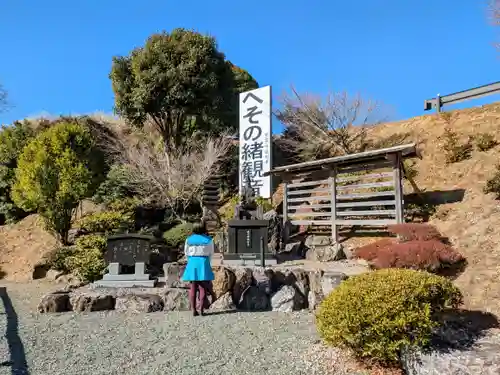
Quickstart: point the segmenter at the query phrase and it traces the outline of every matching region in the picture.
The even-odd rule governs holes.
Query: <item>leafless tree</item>
[[[331,93],[324,98],[306,93],[300,94],[292,87],[291,92],[284,95],[281,101],[282,109],[276,110],[275,115],[286,126],[285,137],[287,147],[293,148],[303,159],[307,160],[353,153],[365,150],[368,145],[366,125],[378,123],[382,120],[379,115],[380,105],[376,102],[365,100],[359,95],[351,96],[347,92]]]
[[[214,138],[191,138],[181,150],[173,151],[163,146],[162,139],[148,133],[135,131],[129,132],[125,131],[122,123],[119,131],[115,132],[113,137],[106,137],[106,146],[111,152],[116,162],[124,167],[127,179],[133,189],[144,202],[165,207],[171,210],[172,214],[180,218],[186,210],[193,202],[200,201],[204,183],[213,177],[221,173],[221,165],[227,156],[231,146],[231,139],[225,136]]]

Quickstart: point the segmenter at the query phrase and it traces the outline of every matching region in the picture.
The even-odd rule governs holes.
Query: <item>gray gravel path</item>
[[[80,375],[129,374],[139,375],[170,374],[182,375],[241,374],[311,374],[318,373],[307,358],[308,349],[318,340],[311,314],[303,312],[291,314],[277,313],[243,313],[225,314],[194,318],[188,313],[178,312],[141,314],[133,315],[113,312],[80,314],[69,313],[40,315],[32,312],[43,290],[38,288],[36,293],[29,293],[27,287],[7,285],[9,293],[19,317],[19,336],[23,344],[27,366],[31,375],[43,375],[76,374]],[[9,360],[4,337],[0,345],[0,362]],[[0,366],[0,375],[12,374],[12,366]],[[0,315],[0,331],[5,332],[6,317]]]

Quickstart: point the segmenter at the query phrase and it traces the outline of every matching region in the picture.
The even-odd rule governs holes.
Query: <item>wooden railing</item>
[[[313,181],[303,181],[309,177],[297,175],[289,182],[284,184],[283,218],[285,222],[290,220],[293,225],[331,226],[332,236],[337,239],[338,226],[384,226],[403,222],[403,209],[400,158],[397,154],[392,159],[346,167],[336,167],[321,179],[317,179]]]

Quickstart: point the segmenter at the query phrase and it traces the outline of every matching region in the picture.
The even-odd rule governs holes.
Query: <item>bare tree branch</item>
[[[132,188],[144,202],[169,208],[174,215],[181,218],[188,207],[194,202],[200,202],[204,183],[222,172],[222,163],[228,156],[231,145],[231,138],[225,136],[214,138],[191,138],[180,151],[174,151],[158,141],[160,138],[136,131],[130,132],[124,131],[123,123],[118,129],[114,131],[114,135],[103,140],[117,163],[124,166]]]
[[[298,152],[302,158],[307,159],[326,157],[360,152],[368,147],[366,125],[379,123],[382,119],[378,115],[380,107],[378,103],[362,99],[360,95],[350,96],[346,92],[332,93],[323,98],[306,93],[300,95],[292,86],[290,94],[285,94],[282,99],[282,109],[275,111],[275,115],[286,127],[285,143],[291,148]]]

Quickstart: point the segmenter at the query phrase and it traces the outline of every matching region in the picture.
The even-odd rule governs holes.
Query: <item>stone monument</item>
[[[107,248],[104,255],[104,258],[108,265],[108,272],[103,276],[102,280],[96,281],[93,285],[99,287],[155,287],[157,280],[152,278],[146,271],[152,252],[151,243],[155,241],[153,237],[136,234],[123,234],[107,237]],[[133,269],[133,273],[129,272]]]
[[[223,254],[222,264],[261,266],[272,265],[277,263],[275,257],[268,251],[268,229],[269,221],[263,219],[262,208],[257,204],[253,190],[250,185],[248,177],[247,182],[240,194],[240,202],[235,208],[234,218],[228,222],[228,251]]]

